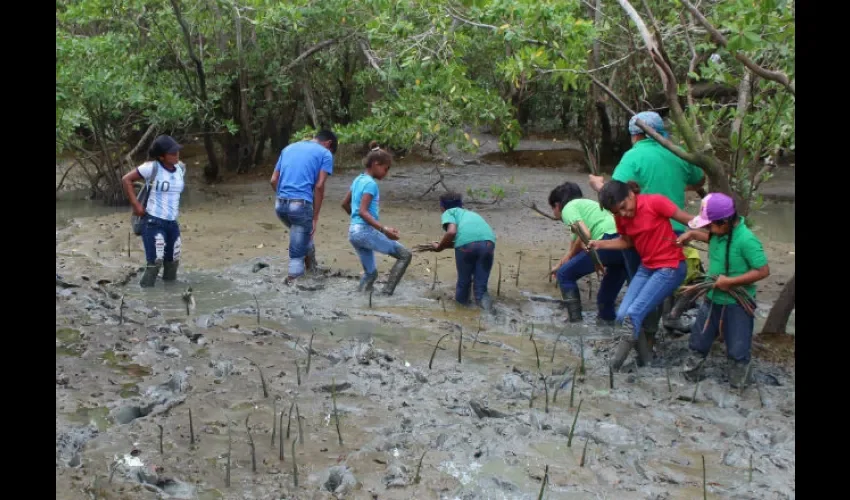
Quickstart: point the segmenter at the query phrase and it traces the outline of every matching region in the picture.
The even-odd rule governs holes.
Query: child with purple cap
[[[748,366],[750,359],[754,318],[736,300],[728,291],[733,288],[743,291],[754,301],[756,294],[755,283],[770,275],[768,262],[761,242],[744,223],[744,218],[738,215],[732,198],[722,193],[711,193],[703,199],[699,215],[689,222],[690,230],[679,237],[677,242],[683,244],[692,240],[707,242],[709,246],[709,261],[708,274],[716,278],[714,288],[709,291],[692,327],[689,344],[692,354],[686,362],[683,371],[686,378],[695,379],[717,335],[723,334],[730,362],[729,373],[730,384],[735,388],[747,383]],[[701,230],[707,227],[708,231]]]

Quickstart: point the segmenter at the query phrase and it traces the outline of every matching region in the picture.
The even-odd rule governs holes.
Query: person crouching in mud
[[[350,216],[349,240],[357,253],[365,272],[359,283],[358,291],[371,291],[377,276],[377,270],[374,251],[395,257],[397,261],[392,268],[382,293],[391,296],[412,260],[412,254],[398,241],[400,234],[397,229],[385,226],[379,222],[380,198],[378,182],[388,174],[392,161],[392,156],[386,151],[378,147],[377,141],[372,141],[369,146],[371,150],[364,159],[365,171],[353,180],[350,189],[342,203],[342,207]]]
[[[487,290],[490,273],[493,265],[496,236],[489,224],[477,213],[464,209],[462,197],[459,193],[449,192],[440,196],[440,207],[442,211],[441,223],[445,232],[441,241],[432,243],[433,251],[438,252],[450,247],[455,249],[457,276],[455,300],[462,305],[468,305],[470,301],[470,287],[472,286],[476,303],[485,310],[490,310],[492,306]]]
[[[144,229],[141,235],[146,257],[146,267],[140,282],[141,287],[153,287],[159,271],[163,267],[162,281],[175,281],[181,253],[181,237],[179,225],[177,221],[181,194],[184,189],[185,165],[179,161],[179,151],[183,148],[171,137],[164,134],[155,139],[149,151],[149,155],[152,160],[145,163],[123,176],[122,181],[126,195],[133,209],[134,214],[143,218]],[[133,183],[139,180],[147,181],[154,176],[146,206],[142,206],[136,195]]]
[[[633,348],[637,351],[637,362],[640,367],[651,361],[651,348],[646,335],[641,335],[641,328],[646,317],[680,286],[686,277],[687,267],[682,247],[677,244],[670,219],[686,224],[692,219],[691,215],[679,208],[664,195],[641,194],[638,185],[633,182],[626,183],[612,180],[603,187],[599,194],[599,203],[601,207],[615,214],[616,229],[621,238],[604,240],[591,240],[587,247],[599,250],[623,250],[633,247],[642,261],[628,287],[617,312],[616,322],[622,325],[621,339],[611,362],[612,368],[619,370]]]
[[[722,326],[729,362],[728,372],[730,384],[734,389],[748,383],[747,368],[750,361],[754,317],[744,309],[728,291],[737,286],[755,303],[756,289],[755,283],[768,277],[770,273],[767,259],[761,242],[744,223],[744,218],[738,215],[732,198],[722,193],[710,193],[702,202],[700,214],[689,223],[690,228],[697,229],[708,227],[708,232],[701,230],[690,230],[679,237],[678,242],[684,244],[692,239],[709,243],[709,264],[708,275],[717,277],[714,288],[708,292],[691,329],[689,344],[692,354],[684,364],[683,373],[688,380],[695,381],[716,337]]]
[[[581,189],[576,183],[566,182],[551,191],[548,201],[554,216],[561,219],[565,225],[578,224],[591,240],[611,240],[619,237],[613,215],[600,207],[598,202],[583,198]],[[582,322],[582,306],[577,280],[594,272],[595,268],[594,262],[589,253],[585,251],[582,241],[577,234],[573,234],[571,247],[568,252],[550,272],[556,275],[558,285],[568,313],[569,322]],[[617,250],[600,250],[597,255],[606,270],[597,295],[597,305],[598,309],[597,326],[613,326],[616,316],[615,301],[628,275],[624,252]]]

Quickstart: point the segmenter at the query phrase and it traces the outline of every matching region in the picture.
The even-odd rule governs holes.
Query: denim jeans
[[[157,260],[165,262],[179,261],[181,250],[181,237],[179,225],[176,221],[170,221],[147,215],[145,217],[145,226],[142,233],[142,240],[148,265],[154,265]]]
[[[617,313],[616,321],[621,324],[627,316],[630,319],[634,330],[633,335],[637,339],[644,320],[660,306],[666,298],[670,295],[681,285],[685,278],[687,270],[686,260],[682,260],[676,268],[669,268],[649,269],[641,264],[628,287]]]
[[[469,304],[470,296],[470,287],[472,286],[476,302],[480,304],[487,291],[488,282],[494,259],[494,253],[495,243],[486,240],[469,243],[455,248],[457,279],[455,299],[458,303],[465,305]]]
[[[641,260],[640,256],[634,248],[630,248],[623,251],[628,275],[628,280],[630,283],[640,266]],[[655,323],[650,326],[650,330],[654,332],[662,317],[664,308],[664,301],[653,311],[645,317],[644,324]],[[674,233],[677,238],[682,235],[685,231],[678,231],[674,230]],[[687,267],[685,276],[687,277]],[[672,307],[671,303],[668,307]]]
[[[620,250],[597,250],[600,260],[605,268],[605,274],[601,282],[597,297],[598,314],[601,319],[608,320],[615,320],[615,310],[614,305],[619,292],[627,278],[627,271],[624,252]],[[558,269],[557,274],[557,281],[562,292],[578,289],[577,281],[581,278],[595,272],[593,260],[588,252],[581,251]],[[618,238],[618,234],[604,234],[601,240],[608,240]]]
[[[405,248],[397,241],[390,240],[386,235],[374,228],[365,224],[351,224],[349,230],[349,240],[357,253],[365,272],[369,276],[377,275],[377,270],[374,251],[391,256],[398,256],[398,249]]]
[[[301,200],[278,199],[275,208],[276,214],[283,224],[290,230],[289,261],[288,276],[297,277],[303,275],[305,271],[305,257],[314,244],[311,236],[313,215],[313,207],[312,203]]]
[[[704,357],[708,354],[716,336],[720,331],[721,325],[727,349],[727,356],[731,359],[738,362],[750,362],[751,344],[754,323],[754,319],[739,304],[722,305],[714,304],[707,298],[700,307],[697,314],[696,320],[692,326],[689,342],[689,348]]]

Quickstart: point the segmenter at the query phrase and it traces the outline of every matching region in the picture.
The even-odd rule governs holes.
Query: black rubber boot
[[[633,327],[630,320],[627,317],[619,329],[618,334],[620,340],[612,357],[610,364],[613,370],[618,371],[626,360],[630,352],[635,348],[636,342],[633,337]]]
[[[162,277],[163,281],[172,281],[176,280],[177,271],[179,266],[179,261],[173,261],[171,262],[164,262],[163,267],[163,273]]]
[[[390,270],[389,277],[381,293],[385,295],[392,295],[394,292],[396,287],[405,273],[407,268],[412,260],[412,256],[411,252],[401,247],[393,257],[397,258],[396,262]]]
[[[576,289],[565,291],[562,290],[562,298],[567,309],[569,322],[574,323],[582,321],[582,309],[580,291]]]
[[[162,262],[158,260],[152,265],[147,265],[145,269],[144,273],[140,281],[140,287],[153,287],[154,285],[161,266],[162,266]]]

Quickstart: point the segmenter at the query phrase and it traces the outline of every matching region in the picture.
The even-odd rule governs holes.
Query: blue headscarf
[[[663,120],[659,114],[653,111],[645,111],[636,114],[630,119],[628,127],[630,135],[636,135],[646,133],[635,123],[639,119],[657,132],[663,137],[669,137],[669,135],[665,128]]]

